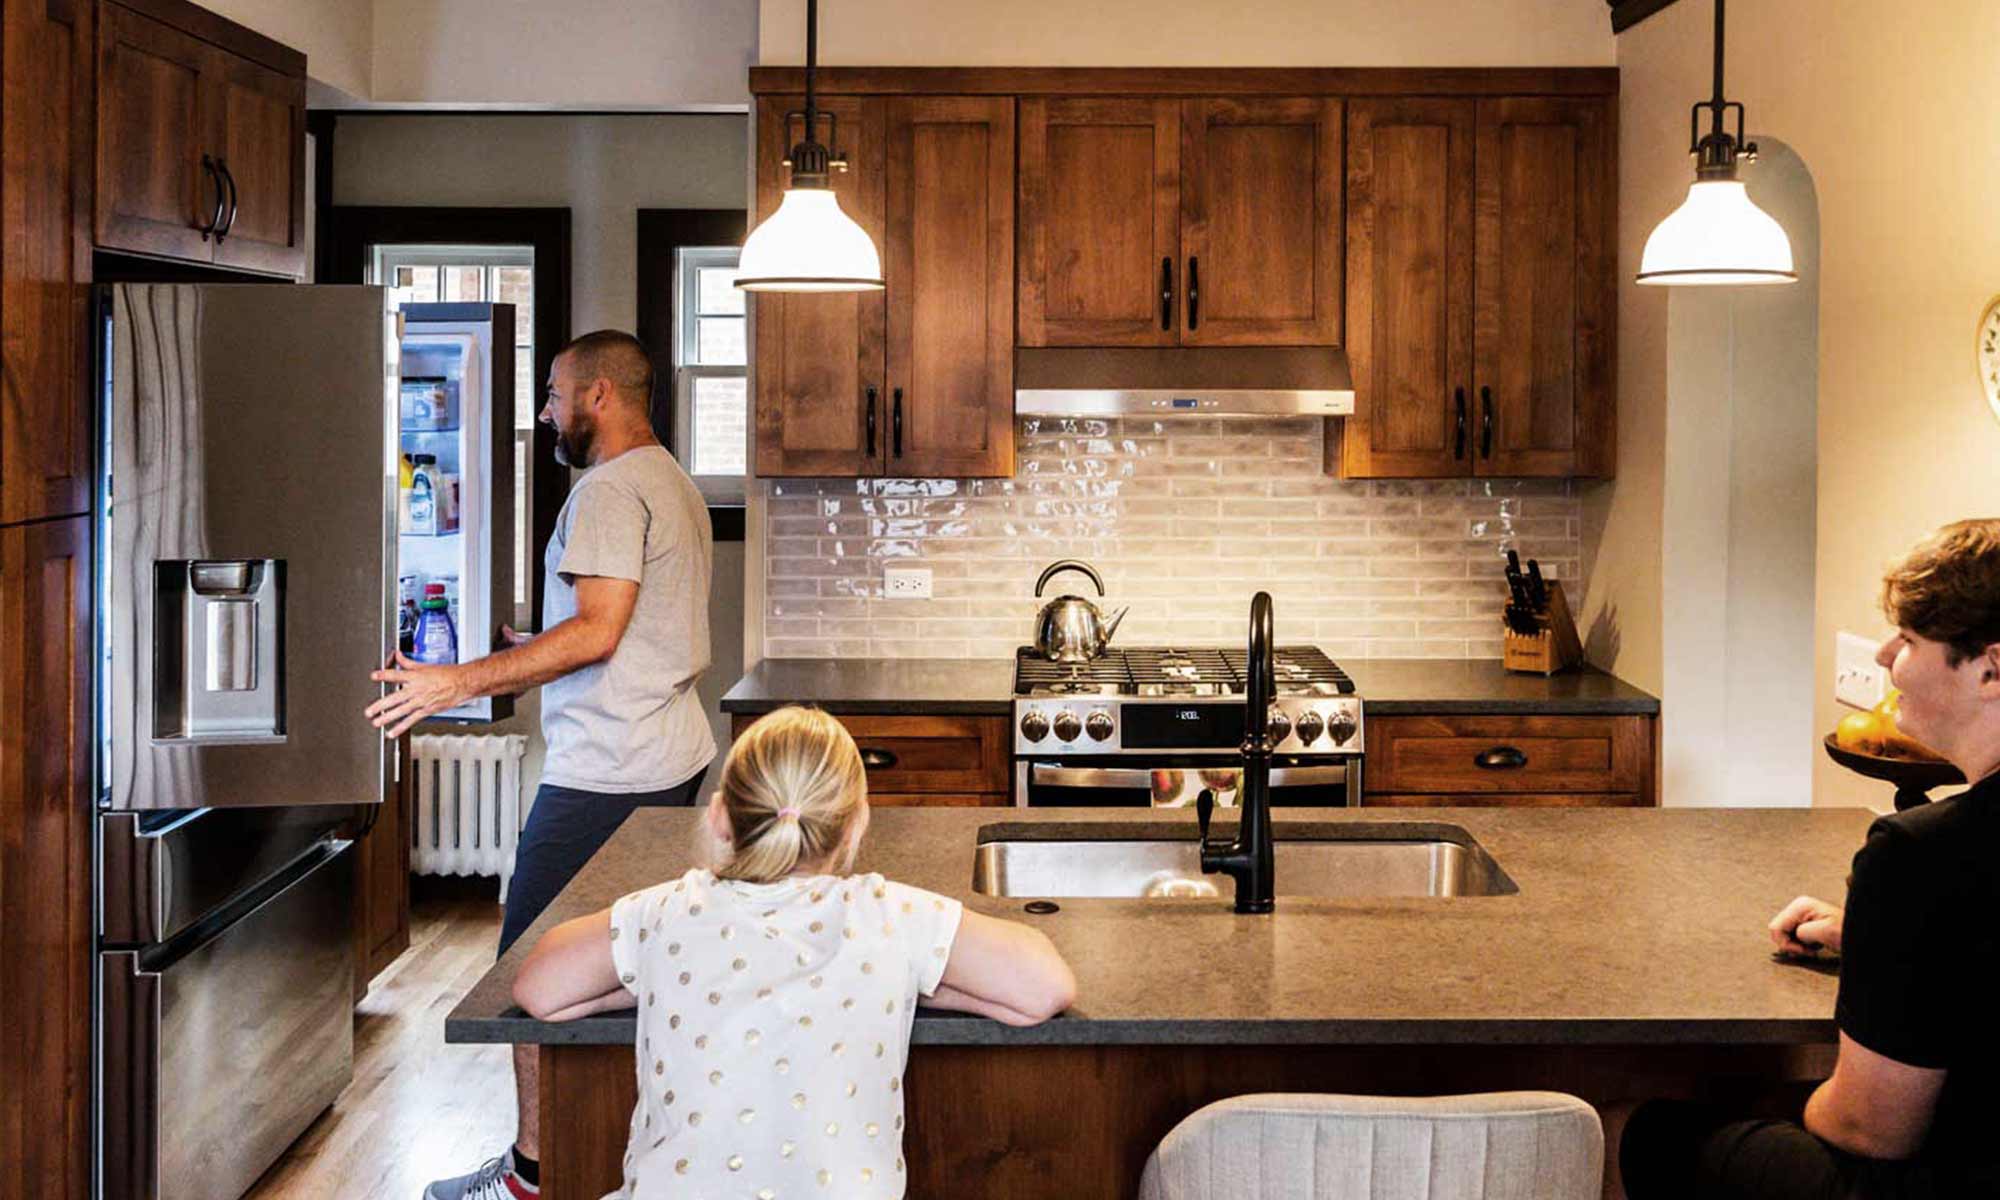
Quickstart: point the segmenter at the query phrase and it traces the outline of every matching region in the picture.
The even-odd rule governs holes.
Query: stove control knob
[[[1075,741],[1081,731],[1081,722],[1075,712],[1067,709],[1058,712],[1053,719],[1052,728],[1057,738],[1062,741],[1069,742]]]
[[[1102,742],[1110,738],[1114,730],[1114,722],[1109,710],[1097,709],[1090,712],[1085,719],[1085,730],[1091,739]]]
[[[1270,711],[1268,722],[1268,740],[1274,745],[1284,740],[1291,730],[1291,722],[1289,716],[1281,709],[1274,705]]]
[[[1308,710],[1299,715],[1296,725],[1296,732],[1301,745],[1309,745],[1318,739],[1323,730],[1323,719],[1317,711]]]
[[[1048,735],[1050,724],[1048,717],[1038,709],[1030,709],[1021,716],[1020,727],[1022,735],[1030,742],[1038,742]]]
[[[1357,732],[1358,726],[1353,716],[1345,710],[1336,710],[1328,723],[1328,732],[1333,742],[1338,746],[1347,743]]]

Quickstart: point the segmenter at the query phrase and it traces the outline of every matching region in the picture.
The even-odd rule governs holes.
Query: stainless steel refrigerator
[[[100,459],[97,532],[98,1064],[100,1191],[107,1198],[238,1197],[335,1098],[352,1076],[353,945],[351,833],[393,785],[396,756],[362,711],[380,692],[367,673],[395,643],[397,322],[382,288],[123,284],[100,289]]]

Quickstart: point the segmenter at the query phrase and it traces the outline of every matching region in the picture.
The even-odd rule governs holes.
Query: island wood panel
[[[1183,270],[1180,342],[1191,345],[1339,345],[1342,339],[1341,292],[1342,102],[1328,97],[1252,98],[1193,99],[1183,102],[1180,199]]]
[[[863,756],[871,799],[881,803],[972,804],[1007,803],[1010,790],[1010,746],[1008,717],[833,714],[854,738]],[[740,713],[732,718],[732,737],[740,736],[759,717]]]
[[[1014,474],[1013,397],[1015,205],[1014,183],[1015,131],[1013,103],[995,98],[919,97],[890,100],[887,139],[887,371],[890,410],[884,468],[889,474],[925,477],[1010,477]]]
[[[1418,793],[1447,794],[1636,793],[1653,803],[1652,718],[1641,716],[1388,716],[1368,718],[1365,780],[1370,804],[1376,794]],[[1480,756],[1512,750],[1524,760],[1517,766],[1480,765]]]
[[[1154,98],[1025,98],[1019,104],[1019,263],[1017,341],[1022,346],[1143,346],[1176,344],[1179,288],[1180,103]]]
[[[1615,318],[1615,173],[1612,167],[1610,106],[1596,101],[1535,97],[1478,101],[1474,337],[1481,448],[1474,467],[1480,475],[1513,477],[1605,474],[1610,468],[1612,372],[1610,329]]]
[[[888,421],[884,360],[886,329],[883,291],[821,294],[755,293],[755,441],[757,474],[766,477],[857,477],[881,473]],[[821,100],[821,109],[837,119],[837,149],[846,153],[852,167],[832,173],[831,182],[839,205],[880,247],[884,231],[884,102],[875,99],[844,97]],[[757,117],[757,219],[760,223],[778,208],[787,179],[785,160],[793,140],[803,136],[802,120],[787,124],[786,114],[802,109],[803,96],[771,96],[759,101]],[[834,127],[821,121],[820,141],[834,135]]]
[[[1609,1047],[1432,1045],[1387,1046],[1120,1046],[912,1047],[905,1075],[907,1195],[912,1200],[943,1200],[975,1194],[985,1200],[1127,1200],[1136,1194],[1146,1158],[1179,1121],[1205,1105],[1234,1096],[1264,1092],[1311,1092],[1415,1096],[1532,1089],[1566,1091],[1600,1108],[1649,1097],[1686,1097],[1726,1101],[1773,1114],[1795,1113],[1805,1086],[1831,1073],[1834,1045]],[[547,1200],[591,1200],[618,1187],[637,1087],[631,1046],[541,1046],[542,1194]]]
[[[90,1194],[90,976],[92,952],[90,745],[90,518],[75,517],[0,530],[0,714],[0,870],[0,958],[6,962],[8,983],[0,1002],[0,1144],[0,1196],[80,1200]],[[13,5],[8,6],[7,33],[16,29]]]
[[[0,95],[0,297],[0,345],[4,345],[4,372],[0,372],[0,524],[87,512],[92,488],[89,373],[94,346],[88,329],[96,50],[93,34],[94,4],[6,3],[0,50],[4,58],[4,95]]]
[[[1348,477],[1449,477],[1470,470],[1471,428],[1474,106],[1469,100],[1394,97],[1350,101],[1347,133],[1347,349],[1356,395],[1355,415],[1326,422],[1329,464]]]
[[[215,115],[211,142],[226,165],[231,184],[229,222],[213,250],[216,265],[296,276],[304,276],[305,194],[304,156],[306,84],[303,74],[292,75],[217,50],[218,64],[213,73]]]

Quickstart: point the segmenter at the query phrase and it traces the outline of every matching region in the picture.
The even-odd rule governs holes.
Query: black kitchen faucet
[[[1245,728],[1239,789],[1237,839],[1228,843],[1211,843],[1207,834],[1215,800],[1212,792],[1204,789],[1196,799],[1201,844],[1200,863],[1203,873],[1226,873],[1235,880],[1237,913],[1271,913],[1274,908],[1274,862],[1269,790],[1272,744],[1269,734],[1269,715],[1275,689],[1275,674],[1272,602],[1268,593],[1259,591],[1252,599],[1248,637]]]

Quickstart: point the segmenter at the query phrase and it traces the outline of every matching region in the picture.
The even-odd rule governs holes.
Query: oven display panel
[[[1125,749],[1234,749],[1241,745],[1245,732],[1245,708],[1239,703],[1205,704],[1185,703],[1129,704],[1121,706],[1119,713],[1121,742]]]

